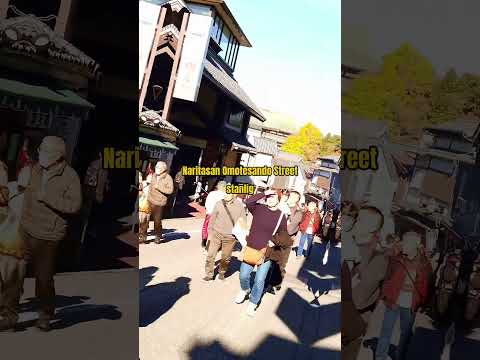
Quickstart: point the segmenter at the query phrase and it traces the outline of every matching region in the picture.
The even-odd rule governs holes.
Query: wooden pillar
[[[189,17],[189,13],[185,12],[183,16],[179,39],[172,68],[168,89],[166,96],[164,108],[162,114],[162,119],[169,121],[169,117],[170,113],[174,87],[175,83],[183,46],[183,44],[186,32]]]
[[[147,67],[145,71],[141,89],[140,93],[139,104],[139,112],[142,112],[151,74],[156,55],[157,50],[161,32],[163,28],[166,15],[167,9],[166,7],[162,7],[161,11],[157,25],[154,40],[151,49],[147,64]]]
[[[0,3],[0,20],[3,20],[7,18],[7,14],[9,6],[9,0],[1,0]]]
[[[61,3],[58,15],[56,19],[55,28],[55,33],[60,34],[58,35],[64,36],[70,16],[70,14],[72,7],[72,0],[61,0]]]

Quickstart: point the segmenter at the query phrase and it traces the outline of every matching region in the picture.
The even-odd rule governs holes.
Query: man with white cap
[[[21,230],[26,248],[26,260],[31,265],[36,281],[36,293],[40,306],[37,327],[44,331],[50,331],[50,321],[55,311],[55,297],[54,276],[57,250],[59,242],[66,237],[68,224],[67,217],[79,212],[82,202],[81,187],[80,180],[75,170],[68,165],[65,160],[66,148],[64,140],[54,136],[46,136],[38,148],[39,160],[32,170],[30,185],[25,192],[24,209],[21,224]]]
[[[157,161],[155,168],[155,172],[147,178],[147,183],[149,184],[148,199],[149,207],[154,220],[155,243],[160,244],[162,240],[162,221],[164,208],[167,204],[168,196],[172,194],[174,189],[173,181],[172,177],[168,174],[167,164],[162,161]],[[146,238],[146,233],[148,227],[144,227],[140,235],[142,238]]]

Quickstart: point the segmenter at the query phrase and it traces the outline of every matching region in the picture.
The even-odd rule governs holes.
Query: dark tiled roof
[[[177,136],[181,134],[180,130],[174,126],[169,122],[163,119],[157,112],[150,110],[139,113],[139,120],[141,124],[151,127],[156,127],[174,132]]]
[[[213,57],[209,56],[205,61],[205,68],[204,72],[207,78],[222,90],[226,92],[231,97],[249,110],[251,114],[262,121],[266,120],[260,109],[256,106],[246,93],[240,86],[237,81],[230,76],[220,65],[216,63]]]
[[[39,19],[34,16],[22,16],[14,17],[4,20],[0,25],[0,49],[4,49],[32,57],[38,57],[78,66],[86,70],[89,75],[93,77],[98,73],[99,66],[95,61],[80,50],[68,42],[62,37],[54,32],[51,28]],[[41,37],[45,37],[45,42],[39,43]]]

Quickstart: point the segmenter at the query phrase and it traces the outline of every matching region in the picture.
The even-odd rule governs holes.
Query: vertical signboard
[[[178,72],[173,95],[176,98],[194,102],[197,100],[198,93],[202,78],[205,59],[208,49],[211,28],[213,20],[211,16],[195,14],[191,14],[189,20],[185,38]]]
[[[140,89],[143,81],[144,75],[152,45],[154,40],[155,32],[160,12],[161,6],[144,1],[139,1],[139,89]]]

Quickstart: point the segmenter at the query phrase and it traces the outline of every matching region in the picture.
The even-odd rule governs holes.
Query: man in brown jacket
[[[153,216],[154,221],[155,243],[160,244],[162,240],[162,223],[163,211],[168,199],[168,195],[172,194],[174,189],[172,177],[168,174],[166,162],[158,161],[155,167],[155,172],[146,180],[150,184],[148,194],[148,200],[150,207],[151,213]],[[146,238],[148,228],[143,227],[141,236]]]
[[[66,236],[68,224],[67,217],[79,212],[82,201],[80,180],[76,172],[65,161],[66,148],[63,139],[52,136],[46,136],[39,147],[39,163],[33,166],[30,184],[25,193],[23,214],[21,222],[21,231],[26,247],[26,261],[31,265],[36,281],[36,295],[39,299],[40,309],[37,327],[44,331],[50,331],[50,321],[55,311],[55,295],[54,278],[57,248],[59,243]]]
[[[219,271],[219,280],[225,280],[225,274],[228,269],[236,239],[232,234],[233,227],[238,220],[242,217],[246,222],[246,211],[242,203],[238,200],[234,194],[227,193],[223,200],[217,202],[211,215],[208,226],[208,251],[205,268],[206,275],[203,280],[208,281],[213,280],[215,263],[215,259],[220,248],[222,248],[222,256]]]

